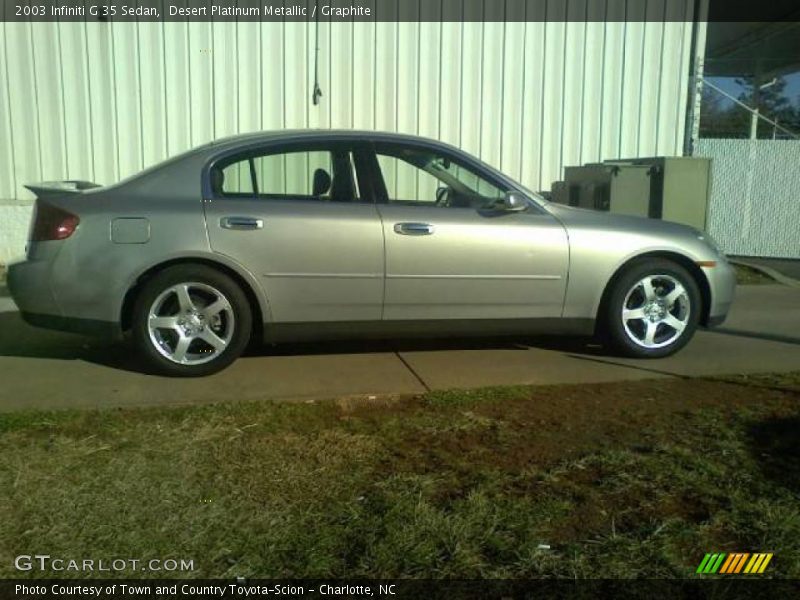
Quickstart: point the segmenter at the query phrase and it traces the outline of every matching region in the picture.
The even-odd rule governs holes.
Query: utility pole
[[[777,83],[777,77],[775,77],[769,82],[761,84],[760,76],[754,80],[753,93],[753,106],[754,110],[751,116],[751,122],[750,139],[752,140],[757,139],[759,121],[760,117],[760,92],[765,89]],[[773,135],[773,139],[775,139],[775,129],[774,127]]]

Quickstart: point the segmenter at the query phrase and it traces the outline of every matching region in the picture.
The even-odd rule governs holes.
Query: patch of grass
[[[760,387],[781,389],[800,392],[800,371],[795,372],[781,373],[749,374],[743,374],[720,378],[721,381],[726,381],[754,387]]]
[[[375,403],[329,402],[312,404],[236,403],[183,408],[0,414],[0,577],[43,575],[13,572],[13,556],[43,552],[59,558],[193,558],[196,577],[681,577],[692,576],[704,553],[715,551],[775,551],[769,576],[800,577],[800,464],[796,434],[800,420],[799,398],[794,386],[763,385],[757,377],[746,381],[692,380],[646,381],[590,386],[516,387],[430,393],[424,397]],[[164,577],[164,572],[142,572],[135,575]],[[778,379],[800,381],[799,373]]]
[[[445,390],[429,392],[425,397],[426,403],[432,406],[445,406],[452,407],[456,405],[466,406],[483,404],[487,402],[498,402],[523,399],[530,396],[530,386],[498,386],[463,390]]]
[[[740,264],[734,264],[736,274],[737,284],[742,285],[752,285],[775,284],[775,280],[758,270],[748,266]]]

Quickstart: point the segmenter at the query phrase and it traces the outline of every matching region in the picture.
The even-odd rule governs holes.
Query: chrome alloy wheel
[[[215,359],[226,349],[232,338],[235,326],[235,319],[233,309],[227,298],[218,289],[203,283],[189,282],[174,285],[166,289],[155,299],[148,313],[148,329],[150,340],[161,355],[175,363],[185,365],[196,365],[203,364]]]
[[[690,296],[680,281],[671,275],[662,274],[660,275],[648,275],[636,283],[628,292],[623,303],[621,318],[626,334],[637,345],[648,349],[665,347],[675,342],[682,334],[688,325],[691,308]]]

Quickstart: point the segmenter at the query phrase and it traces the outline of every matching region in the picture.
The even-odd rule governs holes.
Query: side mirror
[[[502,201],[498,202],[496,206],[498,210],[509,212],[518,212],[523,211],[529,207],[529,201],[520,193],[515,191],[511,191],[506,193]]]

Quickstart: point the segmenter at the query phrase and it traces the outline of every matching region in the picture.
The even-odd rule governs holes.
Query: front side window
[[[276,200],[307,200],[349,202],[357,202],[361,200],[352,153],[346,150],[311,149],[307,150],[295,150],[246,157],[211,168],[211,186],[215,195],[226,197],[253,197]]]
[[[479,208],[487,206],[503,198],[505,191],[471,169],[454,161],[450,157],[430,150],[399,146],[383,146],[376,150],[378,163],[386,188],[389,204],[396,204],[458,208]]]

